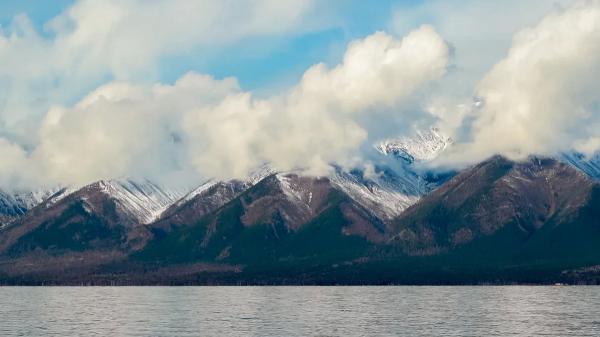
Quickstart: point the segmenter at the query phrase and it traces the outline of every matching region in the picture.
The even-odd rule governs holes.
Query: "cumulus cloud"
[[[564,10],[558,10],[549,15],[534,27],[523,30],[516,35],[507,56],[495,65],[477,86],[476,93],[483,104],[473,112],[474,120],[468,126],[468,141],[455,147],[455,152],[449,154],[447,160],[469,162],[481,160],[493,154],[501,154],[513,159],[521,159],[532,154],[549,155],[562,151],[578,148],[589,153],[598,150],[600,131],[600,94],[597,89],[600,83],[600,1],[588,1]]]
[[[280,170],[303,168],[314,174],[325,174],[332,163],[348,167],[365,166],[364,144],[403,129],[434,123],[455,138],[456,144],[439,160],[443,164],[471,164],[498,153],[518,160],[532,154],[544,155],[572,149],[591,154],[600,149],[600,49],[600,1],[588,1],[564,8],[539,1],[509,3],[523,12],[532,7],[535,13],[553,6],[552,13],[536,24],[515,34],[506,56],[487,71],[483,69],[496,51],[482,54],[487,60],[468,69],[477,50],[501,40],[536,15],[513,19],[503,29],[484,31],[487,43],[470,45],[467,32],[474,27],[452,24],[464,22],[456,12],[438,24],[459,42],[450,47],[432,26],[425,25],[401,38],[379,32],[350,43],[339,65],[318,64],[308,68],[297,84],[275,95],[264,97],[240,88],[235,78],[219,79],[191,72],[172,84],[151,84],[153,66],[163,57],[208,44],[224,44],[258,34],[276,34],[293,28],[311,5],[310,1],[247,0],[236,4],[220,1],[199,2],[186,0],[144,2],[136,0],[102,2],[82,0],[47,25],[47,33],[38,33],[24,16],[16,18],[11,28],[0,33],[0,86],[0,157],[0,186],[79,185],[103,178],[144,177],[165,182],[187,182],[209,177],[225,178],[240,177],[265,162]],[[471,2],[473,15],[498,11],[498,5]],[[453,11],[445,2],[433,1],[428,5]],[[471,77],[478,72],[487,72],[475,86]],[[97,17],[110,17],[109,22],[97,22]],[[275,26],[265,15],[281,21]],[[231,29],[223,29],[229,22],[237,22]],[[396,23],[405,16],[396,14]]]
[[[39,141],[30,152],[0,137],[0,152],[5,154],[0,170],[11,185],[19,187],[46,185],[82,184],[100,179],[127,177],[152,177],[158,180],[179,180],[193,178],[192,167],[187,164],[187,155],[181,132],[181,121],[185,112],[198,106],[222,100],[231,93],[240,90],[237,81],[232,78],[216,80],[209,76],[191,73],[184,76],[172,85],[136,85],[124,82],[115,82],[104,85],[93,91],[72,107],[54,107],[48,111],[38,131]]]
[[[213,47],[238,40],[249,36],[275,33],[280,34],[292,28],[312,5],[312,1],[300,0],[258,0],[224,1],[163,0],[155,1],[133,0],[108,0],[104,1],[80,0],[71,8],[48,24],[48,29],[56,35],[53,41],[58,61],[68,66],[78,63],[87,68],[109,69],[118,79],[127,79],[139,71],[156,62],[158,58],[178,53],[200,45]]]
[[[14,188],[14,189],[29,188],[31,185],[27,182],[23,181],[23,178],[34,176],[29,172],[26,171],[30,168],[27,161],[27,154],[19,145],[12,143],[4,138],[0,138],[0,158],[2,158],[2,162],[0,165],[0,186]]]
[[[187,130],[192,136],[192,158],[198,169],[214,176],[243,174],[256,165],[267,162],[279,169],[286,170],[299,167],[308,168],[310,173],[323,174],[330,163],[351,164],[360,146],[368,138],[368,132],[360,122],[361,116],[379,109],[394,107],[428,83],[443,76],[449,59],[449,50],[443,39],[430,26],[423,26],[400,40],[380,32],[349,44],[342,63],[330,69],[322,63],[307,69],[299,84],[283,95],[267,99],[257,99],[246,93],[231,96],[216,105],[200,109],[188,117]],[[401,110],[393,112],[401,114]]]
[[[151,1],[135,0],[79,0],[65,11],[46,24],[44,32],[38,32],[25,14],[15,17],[11,25],[0,28],[0,134],[31,147],[38,140],[30,136],[35,134],[42,116],[52,105],[72,103],[97,86],[112,80],[150,83],[156,80],[157,64],[166,57],[178,55],[200,48],[216,48],[248,37],[282,34],[298,28],[304,16],[313,6],[312,0],[248,0],[232,1],[210,0],[155,0]]]
[[[403,34],[417,25],[425,23],[433,24],[438,32],[452,44],[454,55],[452,69],[438,95],[467,95],[472,93],[473,88],[481,78],[499,59],[503,57],[510,46],[513,36],[524,27],[536,24],[550,12],[557,9],[571,6],[580,0],[514,0],[492,1],[470,0],[427,0],[409,7],[401,6],[394,11],[391,23],[391,29],[399,34]]]
[[[181,139],[180,122],[185,112],[198,106],[220,100],[230,93],[239,90],[236,79],[215,80],[211,77],[190,73],[171,85],[137,86],[131,84],[116,82],[101,87],[90,94],[72,108],[53,108],[47,114],[40,130],[40,141],[29,158],[34,165],[43,170],[45,179],[56,184],[80,184],[99,179],[131,176],[170,179],[176,174],[189,175],[184,146]]]
[[[99,87],[71,107],[56,106],[48,110],[38,131],[38,141],[30,152],[4,140],[0,143],[0,152],[11,158],[0,165],[0,171],[17,183],[54,184],[84,184],[98,179],[133,176],[161,179],[193,177],[241,177],[260,164],[268,162],[278,169],[306,168],[312,173],[324,173],[330,163],[344,163],[356,158],[359,147],[368,137],[358,118],[376,110],[396,107],[428,83],[444,76],[450,53],[446,43],[430,26],[423,26],[401,39],[379,32],[350,44],[341,63],[332,68],[319,64],[309,68],[296,86],[276,96],[261,98],[240,89],[236,80],[232,78],[217,80],[209,76],[191,73],[171,85],[141,85],[119,80]]]

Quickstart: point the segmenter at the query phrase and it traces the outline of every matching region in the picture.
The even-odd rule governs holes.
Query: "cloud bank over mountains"
[[[312,173],[325,174],[329,163],[348,161],[367,136],[367,132],[356,122],[356,117],[378,107],[392,107],[429,82],[444,75],[449,53],[446,43],[431,27],[424,26],[400,40],[380,32],[350,44],[342,63],[330,69],[322,63],[307,70],[299,84],[282,94],[267,98],[257,98],[250,92],[242,91],[234,78],[218,79],[190,72],[172,85],[137,85],[125,82],[113,82],[98,88],[72,107],[55,107],[49,110],[40,127],[38,145],[29,153],[14,144],[4,142],[2,148],[19,164],[6,166],[3,176],[20,178],[25,182],[43,176],[41,183],[62,184],[81,184],[98,179],[128,176],[138,176],[159,178],[197,175],[224,178],[243,176],[260,164],[268,162],[276,168],[284,170],[306,166]]]
[[[265,161],[282,170],[304,167],[312,174],[325,174],[331,162],[350,167],[365,159],[361,150],[367,142],[389,135],[380,130],[397,127],[403,132],[421,120],[444,128],[457,142],[439,162],[448,165],[466,165],[498,153],[517,159],[533,154],[549,154],[574,148],[589,154],[600,148],[600,91],[600,1],[587,1],[552,10],[542,21],[517,33],[507,54],[477,83],[470,94],[457,93],[450,79],[461,75],[452,55],[460,55],[434,23],[415,28],[402,37],[379,32],[351,42],[338,65],[317,64],[307,69],[297,84],[267,98],[242,89],[235,78],[217,79],[209,75],[190,72],[171,84],[152,83],[152,71],[161,58],[214,44],[229,44],[251,36],[279,34],[302,29],[302,22],[317,5],[313,2],[260,0],[231,3],[226,1],[155,1],[151,2],[131,1],[80,1],[46,25],[46,32],[36,32],[25,16],[17,17],[12,27],[0,33],[0,82],[2,105],[0,116],[0,186],[18,188],[45,185],[79,185],[100,179],[124,177],[145,177],[161,181],[183,183],[211,177],[226,178],[242,176]]]
[[[43,31],[37,31],[29,18],[24,14],[16,16],[10,26],[0,29],[0,117],[2,121],[0,131],[32,146],[35,142],[29,134],[35,133],[42,116],[54,105],[71,105],[97,87],[113,80],[145,83],[156,80],[157,64],[164,58],[187,53],[196,49],[213,49],[223,45],[232,44],[249,37],[279,35],[302,29],[303,20],[313,5],[311,0],[249,0],[231,1],[209,0],[158,0],[154,1],[132,0],[79,0],[62,13],[45,24]]]
[[[600,2],[588,1],[563,10],[559,10],[547,16],[536,26],[522,30],[515,36],[507,56],[497,63],[476,87],[475,94],[483,103],[473,111],[473,122],[463,131],[467,136],[466,140],[455,147],[454,151],[448,154],[448,160],[469,163],[485,159],[492,154],[501,154],[515,160],[523,159],[532,154],[551,155],[557,152],[575,149],[590,155],[600,148],[600,62]]]

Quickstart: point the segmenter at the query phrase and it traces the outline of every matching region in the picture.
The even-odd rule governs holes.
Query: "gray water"
[[[600,336],[600,287],[508,287],[172,287],[82,287],[0,288],[0,336],[273,336],[537,336]]]

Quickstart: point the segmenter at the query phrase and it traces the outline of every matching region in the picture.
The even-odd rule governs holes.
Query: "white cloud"
[[[391,27],[396,33],[403,34],[417,25],[427,23],[434,25],[439,33],[452,44],[455,55],[453,69],[443,89],[443,94],[470,94],[477,82],[499,59],[503,57],[510,46],[514,34],[526,27],[534,25],[550,12],[557,9],[570,6],[579,0],[514,0],[492,1],[470,0],[428,0],[413,6],[402,6],[394,11]]]
[[[279,169],[287,170],[298,167],[307,167],[314,174],[324,173],[330,163],[349,164],[355,159],[361,144],[368,138],[368,132],[360,122],[360,116],[377,110],[395,107],[429,82],[441,78],[445,73],[449,55],[448,47],[441,37],[429,26],[424,26],[400,40],[381,32],[351,43],[348,48],[341,64],[331,69],[322,64],[315,65],[306,71],[299,84],[283,95],[265,100],[256,99],[247,93],[231,96],[216,105],[197,110],[188,120],[187,129],[193,136],[192,157],[199,170],[213,176],[233,176],[243,174],[256,165],[267,162]]]
[[[264,98],[242,90],[234,78],[220,80],[191,72],[172,85],[152,84],[153,70],[161,58],[195,48],[234,42],[249,36],[281,33],[295,28],[312,5],[311,1],[248,0],[243,2],[178,0],[145,2],[138,0],[96,2],[83,0],[48,24],[46,35],[35,31],[25,16],[17,17],[12,27],[0,34],[0,153],[5,160],[0,164],[0,185],[49,184],[81,184],[103,178],[136,176],[167,180],[241,176],[265,161],[282,170],[303,167],[316,174],[324,173],[332,162],[345,166],[365,165],[361,145],[388,132],[433,121],[456,138],[457,143],[441,162],[467,165],[498,153],[517,160],[532,154],[549,154],[574,148],[589,155],[600,148],[600,20],[600,1],[587,1],[572,6],[570,0],[553,1],[461,2],[432,1],[406,12],[396,11],[394,25],[397,32],[406,32],[410,17],[434,15],[432,19],[453,46],[453,51],[430,25],[409,32],[402,40],[381,31],[349,44],[341,63],[331,68],[322,63],[309,68],[295,86],[277,95]],[[499,10],[516,14],[497,22]],[[84,95],[108,78],[112,81]],[[535,21],[550,10],[551,14],[535,25]],[[473,104],[474,95],[482,104]],[[73,97],[86,96],[73,103]]]
[[[413,93],[417,88],[430,81],[441,77],[446,72],[449,56],[449,51],[447,45],[431,26],[424,26],[411,32],[403,40],[398,40],[382,32],[376,33],[362,40],[352,42],[348,47],[342,63],[330,71],[322,64],[313,67],[306,72],[299,86],[293,94],[291,98],[311,102],[335,104],[337,109],[343,112],[352,113],[364,111],[375,104],[392,106],[400,100]]]
[[[600,94],[597,89],[600,84],[600,1],[588,1],[564,10],[558,10],[544,18],[537,26],[523,30],[516,35],[507,56],[493,67],[476,88],[476,95],[482,99],[483,105],[475,111],[474,120],[468,127],[470,140],[456,147],[456,151],[448,156],[448,160],[468,162],[481,160],[493,154],[501,154],[514,159],[521,159],[531,154],[546,155],[578,147],[589,152],[598,150],[596,138],[600,135]]]
[[[248,0],[232,1],[210,0],[155,0],[151,1],[135,0],[80,0],[47,24],[44,32],[38,32],[25,15],[17,16],[11,25],[0,30],[0,133],[21,144],[33,146],[38,139],[31,139],[44,113],[54,104],[69,104],[97,86],[110,80],[142,82],[148,83],[156,80],[157,65],[161,59],[201,48],[214,48],[238,41],[246,37],[282,34],[298,28],[304,16],[313,6],[312,0]]]
[[[250,36],[269,34],[281,34],[294,27],[312,5],[312,1],[300,0],[257,0],[223,1],[163,0],[155,1],[133,0],[80,0],[77,4],[48,24],[48,28],[55,34],[54,44],[58,55],[57,60],[68,67],[78,63],[85,68],[96,68],[107,69],[119,79],[128,79],[138,71],[143,70],[157,62],[158,58],[178,53],[201,45],[212,48]]]
[[[191,73],[184,76],[172,85],[135,85],[123,82],[116,82],[105,85],[92,92],[71,108],[55,107],[48,111],[38,132],[39,141],[28,155],[24,150],[3,140],[1,150],[11,156],[3,161],[0,170],[13,179],[12,184],[17,186],[42,184],[46,185],[83,184],[99,179],[125,177],[151,177],[157,180],[172,180],[193,179],[197,175],[188,164],[186,149],[182,139],[181,121],[185,112],[198,106],[222,100],[229,94],[240,90],[235,79],[216,80],[208,76]]]
[[[323,173],[331,162],[345,164],[357,158],[360,146],[367,138],[367,130],[360,124],[360,118],[380,109],[391,111],[413,95],[421,88],[444,75],[449,55],[447,44],[430,26],[423,26],[400,40],[381,32],[350,43],[342,63],[330,69],[320,63],[307,70],[299,84],[280,95],[267,98],[257,98],[252,93],[241,91],[235,79],[216,80],[208,76],[190,73],[171,85],[137,85],[120,81],[101,86],[71,107],[54,107],[47,112],[38,133],[38,142],[29,153],[14,144],[4,141],[0,143],[0,151],[13,160],[2,162],[0,170],[13,179],[13,184],[30,182],[45,184],[82,184],[99,179],[129,176],[169,179],[175,177],[239,177],[266,161],[280,169],[303,167],[314,173]]]
[[[23,178],[33,177],[28,171],[29,167],[27,161],[26,152],[18,145],[10,142],[6,139],[0,138],[0,158],[2,158],[2,162],[0,165],[0,186],[8,186],[17,189],[30,187],[29,183],[23,180]]]

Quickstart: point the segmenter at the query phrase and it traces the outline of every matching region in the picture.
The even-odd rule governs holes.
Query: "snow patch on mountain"
[[[59,186],[54,188],[44,189],[40,189],[32,191],[22,192],[16,193],[14,196],[15,200],[22,205],[28,210],[40,204],[46,200],[60,190]]]
[[[564,162],[569,164],[596,180],[600,180],[600,153],[596,153],[596,154],[590,157],[580,153],[572,151],[573,152],[566,152],[559,155],[557,159]]]
[[[397,216],[410,206],[415,203],[425,194],[429,192],[431,188],[424,179],[413,172],[405,171],[402,176],[392,171],[383,169],[378,169],[379,176],[366,178],[362,171],[356,170],[348,172],[337,169],[330,178],[333,184],[353,199],[364,207],[372,211],[375,215],[384,220],[390,220]]]
[[[166,188],[158,185],[148,180],[139,181],[127,180],[102,180],[97,183],[101,191],[117,201],[121,210],[138,220],[143,224],[147,224],[152,222],[158,218],[168,207],[179,200],[187,194],[187,190],[183,189]]]
[[[220,181],[211,179],[202,184],[185,195],[179,200],[176,203],[177,206],[180,206],[200,195],[204,194],[207,191],[218,184],[237,184],[241,183],[246,185],[246,189],[254,185],[270,175],[276,174],[275,170],[267,164],[263,164],[256,169],[250,172],[246,178],[241,180]]]
[[[391,220],[400,214],[407,208],[445,181],[445,177],[439,177],[432,173],[418,168],[416,164],[424,163],[434,159],[452,143],[451,139],[443,134],[440,130],[433,128],[429,130],[416,132],[416,136],[412,138],[404,137],[385,140],[375,147],[380,156],[389,157],[400,159],[391,165],[376,165],[373,173],[366,174],[363,169],[345,170],[335,165],[328,177],[333,185],[380,218],[384,220]],[[295,181],[290,174],[297,174],[302,175],[302,171],[277,173],[276,177],[284,193],[290,201],[309,205],[311,201],[310,193],[302,189],[302,186],[296,186]],[[254,179],[248,178],[253,184],[276,172],[264,164],[257,172]],[[199,187],[200,192],[211,186]]]
[[[346,171],[337,168],[330,178],[334,184],[356,201],[382,219],[389,220],[398,216],[407,208],[417,202],[422,196],[426,195],[445,181],[446,176],[433,173],[418,167],[419,165],[435,159],[452,144],[452,139],[436,128],[422,131],[416,131],[413,137],[401,137],[385,140],[374,146],[378,153],[387,157],[392,157],[399,160],[395,164],[374,166],[375,174],[367,174],[361,169]]]
[[[268,164],[264,164],[248,173],[247,179],[243,180],[251,185],[254,185],[259,182],[265,178],[269,176],[277,173],[278,172],[274,169]]]
[[[5,191],[0,191],[0,223],[6,223],[25,214],[30,209],[36,206],[58,191],[58,187],[53,189],[41,189],[33,191],[19,191],[10,193]]]
[[[67,188],[63,188],[59,190],[58,191],[47,198],[45,205],[46,208],[50,207],[66,197],[73,193],[77,191],[77,189],[75,188],[69,187]]]
[[[384,140],[375,146],[378,151],[385,155],[391,155],[409,164],[430,161],[438,157],[440,153],[444,151],[448,146],[452,144],[452,139],[444,134],[442,131],[436,128],[432,128],[424,131],[417,131],[413,137],[402,137]]]
[[[298,205],[302,205],[306,210],[310,211],[312,199],[312,192],[310,187],[303,183],[301,178],[295,173],[289,173],[285,174],[278,174],[275,176],[277,180],[282,191],[288,200]]]
[[[193,199],[197,196],[202,194],[220,182],[217,181],[212,179],[207,181],[201,185],[185,195],[174,203],[178,206],[182,205],[187,202]]]
[[[281,189],[288,199],[298,201],[302,201],[302,194],[298,187],[294,185],[290,177],[284,174],[276,174],[276,178],[280,185]]]
[[[13,195],[0,191],[0,223],[3,223],[14,217],[17,217],[25,213],[28,210],[22,204],[17,201]]]

